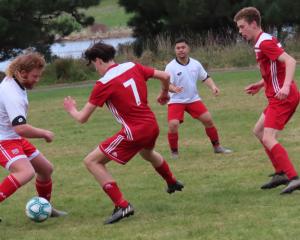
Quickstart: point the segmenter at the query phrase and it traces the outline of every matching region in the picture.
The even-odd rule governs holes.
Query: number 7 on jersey
[[[123,83],[124,87],[126,88],[130,86],[133,92],[134,97],[137,105],[139,106],[141,103],[140,97],[137,90],[136,84],[134,80],[135,79],[130,78],[132,79],[130,79]]]

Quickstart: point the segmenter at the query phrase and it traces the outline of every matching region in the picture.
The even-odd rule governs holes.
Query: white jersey
[[[176,60],[178,59],[173,59],[166,67],[165,71],[170,74],[170,83],[178,87],[183,87],[183,91],[180,93],[170,93],[170,100],[167,104],[176,103],[189,103],[197,101],[201,99],[198,92],[197,85],[198,80],[205,81],[209,76],[203,67],[200,62],[192,58],[189,58],[189,62],[185,65],[183,65]]]
[[[0,84],[0,140],[20,139],[21,138],[14,130],[12,124],[13,121],[24,121],[26,118],[28,107],[28,102],[27,93],[25,89],[14,79],[10,77],[5,77]],[[23,118],[17,118],[21,116]]]

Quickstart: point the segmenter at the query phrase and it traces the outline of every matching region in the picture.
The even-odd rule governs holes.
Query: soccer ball
[[[28,201],[26,205],[26,214],[29,219],[35,222],[42,222],[46,220],[51,214],[52,210],[52,207],[50,203],[45,198],[39,197],[34,197]]]

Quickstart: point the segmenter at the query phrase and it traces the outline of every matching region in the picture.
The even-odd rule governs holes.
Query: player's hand
[[[75,107],[76,109],[76,101],[71,97],[69,96],[65,98],[64,101],[64,107],[67,112],[69,112],[73,110]]]
[[[46,130],[45,129],[44,136],[45,141],[49,143],[53,141],[54,137],[54,133],[50,131]]]
[[[258,86],[257,84],[251,84],[247,86],[244,90],[247,94],[255,95],[255,94],[259,92],[262,86]]]
[[[170,99],[170,95],[169,97],[168,91],[162,91],[158,97],[157,98],[157,102],[162,105],[165,105]]]
[[[275,96],[277,99],[282,100],[287,98],[289,94],[290,90],[290,87],[283,85],[283,87],[279,90]]]
[[[182,87],[177,86],[173,85],[170,89],[172,93],[179,93],[183,92],[184,88]]]
[[[220,92],[219,88],[215,86],[212,88],[212,92],[214,96],[218,96]]]

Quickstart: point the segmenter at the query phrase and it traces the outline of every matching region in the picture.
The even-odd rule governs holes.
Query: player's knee
[[[91,169],[93,165],[93,161],[92,160],[88,155],[83,161],[84,164],[87,169]]]
[[[258,139],[262,140],[262,132],[257,130],[256,128],[253,128],[252,133],[253,131],[253,133]]]
[[[179,122],[175,121],[170,121],[168,125],[169,125],[169,131],[172,132],[177,132],[177,131],[179,127]]]

